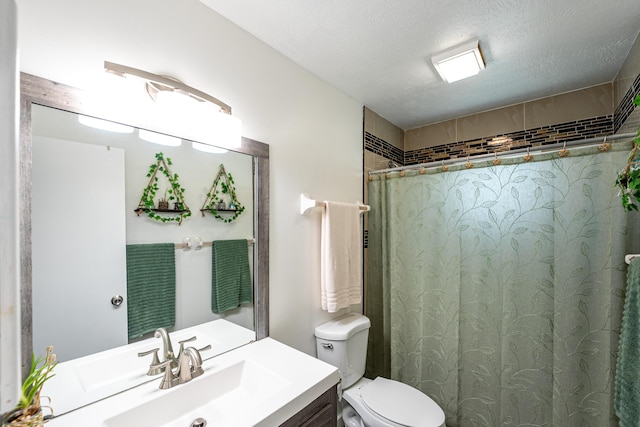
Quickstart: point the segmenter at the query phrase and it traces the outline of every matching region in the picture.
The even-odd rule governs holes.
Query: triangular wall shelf
[[[224,164],[221,164],[217,175],[213,183],[201,210],[203,218],[206,211],[210,212],[214,217],[226,223],[233,222],[245,209],[238,200],[236,194],[233,177],[225,171]],[[217,186],[221,187],[220,191]]]
[[[185,202],[183,194],[185,190],[180,185],[178,179],[178,175],[172,173],[169,167],[172,163],[170,158],[165,158],[162,152],[155,154],[156,159],[156,163],[151,165],[147,174],[150,179],[148,185],[144,188],[143,193],[138,206],[135,211],[139,217],[143,212],[149,217],[155,220],[163,222],[170,222],[174,221],[181,224],[183,219],[190,216],[191,212]],[[159,181],[158,172],[161,172],[166,178],[168,186],[164,196],[156,203],[155,199],[156,193],[159,189]],[[173,209],[169,206],[173,203]]]

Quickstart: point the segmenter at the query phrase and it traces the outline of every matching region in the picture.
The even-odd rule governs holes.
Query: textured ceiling
[[[640,30],[640,0],[347,0],[199,0],[217,12],[325,81],[403,129],[408,129],[448,119],[612,81],[621,67]],[[474,38],[478,38],[487,66],[478,76],[450,84],[441,81],[431,64],[430,55]]]

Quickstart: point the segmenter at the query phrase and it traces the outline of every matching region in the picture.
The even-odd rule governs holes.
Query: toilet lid
[[[361,396],[365,404],[373,411],[385,418],[401,425],[412,427],[432,427],[441,426],[444,422],[444,412],[435,402],[422,392],[410,386],[400,382],[378,377],[360,390]]]

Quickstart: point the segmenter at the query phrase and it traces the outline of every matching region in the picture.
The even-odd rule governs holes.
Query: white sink
[[[44,386],[43,395],[51,397],[55,412],[59,415],[128,389],[138,386],[145,382],[160,378],[160,376],[151,377],[146,375],[152,360],[152,355],[138,358],[138,353],[160,347],[159,356],[163,361],[162,350],[162,341],[158,338],[151,338],[142,341],[61,363],[56,366],[55,375]],[[196,336],[196,340],[185,345],[200,348],[210,344],[212,349],[201,353],[204,359],[221,354],[255,339],[255,332],[221,319],[170,333],[170,337],[175,354],[179,351],[179,341]]]
[[[159,388],[161,377],[55,418],[48,422],[47,427],[119,427],[142,426],[165,427],[187,427],[198,418],[206,419],[208,426],[233,427],[270,427],[281,424],[308,405],[324,392],[338,383],[339,375],[337,368],[269,338],[265,338],[235,349],[203,362],[204,374],[190,381],[165,390]],[[58,415],[55,398],[52,403]]]
[[[136,354],[155,348],[159,348],[158,357],[163,360],[161,339],[152,338],[140,342],[97,354],[84,358],[77,359],[73,366],[78,379],[86,392],[107,388],[114,384],[119,384],[120,389],[126,389],[152,378],[146,375],[152,360],[152,355],[140,357]],[[187,346],[203,347],[209,345],[217,349],[222,343],[213,337],[201,333],[197,335],[193,330],[181,330],[170,334],[173,350],[177,354],[179,350],[178,342],[196,336],[196,340],[189,342]],[[203,357],[208,356],[207,352],[203,352]]]
[[[199,377],[191,381],[189,387],[177,386],[167,391],[161,396],[108,419],[104,423],[105,427],[156,426],[188,426],[197,418],[208,420],[208,424],[217,426],[234,425],[235,415],[245,411],[251,411],[254,406],[259,405],[272,393],[276,393],[287,385],[289,382],[253,360],[243,360],[204,377]]]
[[[84,391],[91,392],[104,388],[108,388],[115,383],[121,384],[123,389],[129,388],[142,382],[149,379],[146,374],[152,357],[138,358],[136,353],[147,350],[143,345],[133,347],[128,347],[120,351],[108,352],[93,357],[80,359],[72,366]]]

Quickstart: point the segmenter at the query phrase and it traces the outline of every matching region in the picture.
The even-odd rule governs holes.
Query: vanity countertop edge
[[[247,411],[240,411],[233,416],[233,423],[223,424],[236,427],[247,426],[269,426],[280,425],[311,403],[318,397],[339,383],[340,379],[338,369],[307,354],[267,337],[203,362],[205,374],[191,381],[194,382],[247,358],[258,360],[264,359],[267,368],[288,379],[288,386],[274,392]],[[154,380],[55,418],[46,423],[48,427],[105,427],[105,421],[117,414],[151,401],[181,387],[189,387],[190,383],[179,385],[169,390],[159,390],[160,375]],[[55,412],[55,397],[52,403]]]

